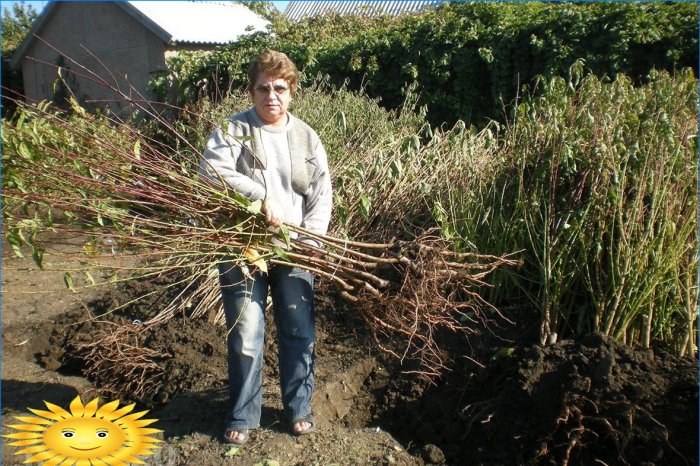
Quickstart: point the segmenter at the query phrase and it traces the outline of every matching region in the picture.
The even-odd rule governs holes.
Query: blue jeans
[[[284,266],[271,266],[267,275],[257,271],[250,277],[245,277],[241,269],[233,263],[227,262],[219,266],[221,290],[228,332],[228,377],[231,408],[227,422],[227,429],[252,429],[260,426],[262,394],[262,372],[265,322],[264,313],[269,287],[271,292],[278,343],[280,383],[284,413],[291,423],[297,422],[311,414],[311,399],[314,386],[314,357],[315,333],[313,295],[313,275],[301,269]]]

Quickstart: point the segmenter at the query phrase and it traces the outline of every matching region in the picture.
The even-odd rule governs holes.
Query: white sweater
[[[234,190],[251,200],[270,198],[281,208],[283,222],[299,226],[320,234],[326,234],[330,220],[332,203],[332,191],[326,152],[316,133],[302,121],[290,114],[286,126],[277,128],[265,125],[252,108],[228,118],[228,126],[226,136],[220,127],[213,131],[206,145],[200,165],[200,175],[213,180],[223,179]],[[247,163],[241,157],[245,145],[253,156]],[[253,142],[240,140],[235,137],[253,135]],[[300,238],[304,241],[315,243],[304,238]]]

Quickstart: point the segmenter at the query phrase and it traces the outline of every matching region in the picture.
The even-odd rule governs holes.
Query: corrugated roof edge
[[[362,13],[372,16],[384,14],[395,16],[403,14],[408,14],[417,13],[426,8],[433,8],[447,0],[400,1],[351,1],[347,0],[339,1],[320,1],[296,0],[288,3],[283,14],[291,21],[299,21],[313,17],[320,16],[333,12],[343,15],[352,14],[357,14],[362,10],[366,8],[368,9]]]

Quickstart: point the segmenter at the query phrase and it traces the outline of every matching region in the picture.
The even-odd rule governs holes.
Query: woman
[[[297,90],[298,73],[295,65],[284,53],[265,50],[249,67],[247,89],[254,103],[253,108],[228,117],[228,128],[215,130],[207,143],[199,172],[211,180],[223,180],[234,190],[252,200],[263,200],[262,208],[267,224],[275,228],[283,223],[298,225],[316,233],[325,234],[330,220],[332,195],[326,152],[318,136],[309,126],[288,112],[288,107]],[[315,335],[313,297],[313,275],[301,269],[282,266],[272,266],[267,274],[257,271],[246,275],[234,262],[220,265],[220,282],[228,330],[228,366],[231,409],[224,434],[225,442],[243,444],[248,440],[250,430],[260,426],[264,329],[264,311],[269,287],[271,293],[278,338],[280,382],[284,412],[290,423],[293,435],[302,435],[313,431],[315,427],[310,404],[314,386],[314,355]],[[310,238],[299,239],[316,245]]]

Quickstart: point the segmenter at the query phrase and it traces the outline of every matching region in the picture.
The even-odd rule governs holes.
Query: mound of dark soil
[[[86,320],[84,313],[74,311],[59,316],[51,325],[46,348],[38,349],[36,356],[39,363],[45,367],[67,373],[86,375],[95,385],[101,395],[109,399],[136,401],[149,405],[166,403],[179,393],[222,388],[226,386],[226,360],[225,327],[213,325],[205,320],[176,317],[165,323],[147,328],[134,322],[133,318],[115,314],[108,315],[92,320]]]
[[[679,358],[661,351],[633,350],[601,335],[588,335],[579,342],[565,341],[544,348],[535,346],[502,351],[479,373],[455,372],[439,386],[423,389],[413,381],[391,380],[383,390],[383,403],[377,405],[377,415],[390,423],[392,432],[402,439],[438,445],[444,453],[448,464],[516,464],[549,465],[575,464],[694,465],[698,459],[698,412],[697,359]]]

